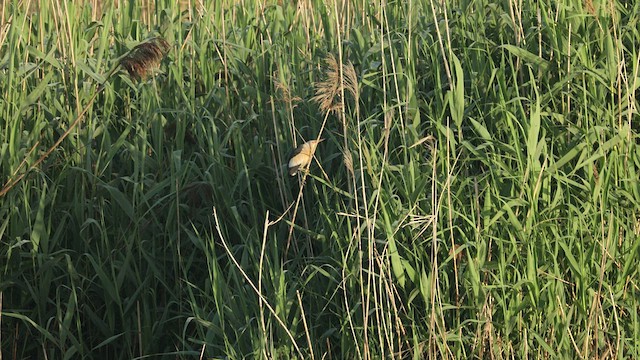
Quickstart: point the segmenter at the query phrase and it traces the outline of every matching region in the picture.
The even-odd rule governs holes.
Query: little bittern
[[[312,140],[298,146],[293,152],[288,164],[289,172],[290,175],[293,176],[300,170],[307,168],[311,162],[317,146],[323,139],[317,140]]]

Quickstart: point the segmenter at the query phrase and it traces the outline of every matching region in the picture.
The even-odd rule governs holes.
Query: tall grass
[[[390,1],[217,1],[73,2],[52,0],[37,2],[2,1],[0,8],[0,240],[0,359],[281,358],[314,359],[429,358],[640,358],[639,283],[640,208],[638,98],[640,60],[639,3],[619,1]],[[142,43],[162,38],[171,45],[158,68],[148,73],[131,72],[126,61]],[[296,145],[322,136],[309,171],[290,178],[287,172],[288,154]]]

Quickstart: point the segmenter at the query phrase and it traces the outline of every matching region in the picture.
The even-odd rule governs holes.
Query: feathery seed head
[[[144,79],[151,70],[158,67],[160,63],[171,47],[168,42],[162,38],[156,37],[137,45],[125,56],[118,62],[129,74],[132,78],[139,79]]]

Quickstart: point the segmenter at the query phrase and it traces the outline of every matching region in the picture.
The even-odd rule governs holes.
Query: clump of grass
[[[159,37],[155,37],[135,47],[129,52],[119,61],[118,65],[124,67],[129,73],[131,77],[138,79],[144,79],[150,71],[158,67],[170,47],[167,41]],[[20,182],[29,171],[38,167],[51,153],[57,149],[60,145],[83,120],[86,113],[91,107],[95,99],[105,88],[106,82],[115,72],[118,67],[116,65],[105,77],[105,83],[100,84],[97,89],[68,128],[56,141],[52,146],[48,149],[33,163],[29,166],[29,170],[22,173],[18,173],[21,168],[27,163],[27,158],[40,143],[36,143],[17,169],[14,173],[12,178],[9,178],[0,190],[0,197],[3,196]]]

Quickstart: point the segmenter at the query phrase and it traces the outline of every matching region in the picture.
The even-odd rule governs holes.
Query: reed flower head
[[[138,79],[142,79],[146,78],[150,71],[159,67],[160,63],[171,47],[168,42],[162,38],[158,37],[155,37],[136,46],[118,62],[129,74],[133,78]]]
[[[359,97],[359,92],[357,76],[353,64],[349,62],[341,67],[334,55],[330,54],[325,60],[327,67],[325,80],[319,82],[315,84],[316,95],[311,99],[319,104],[320,108],[323,112],[340,112],[344,105],[342,97],[343,90],[352,94],[357,104]]]

